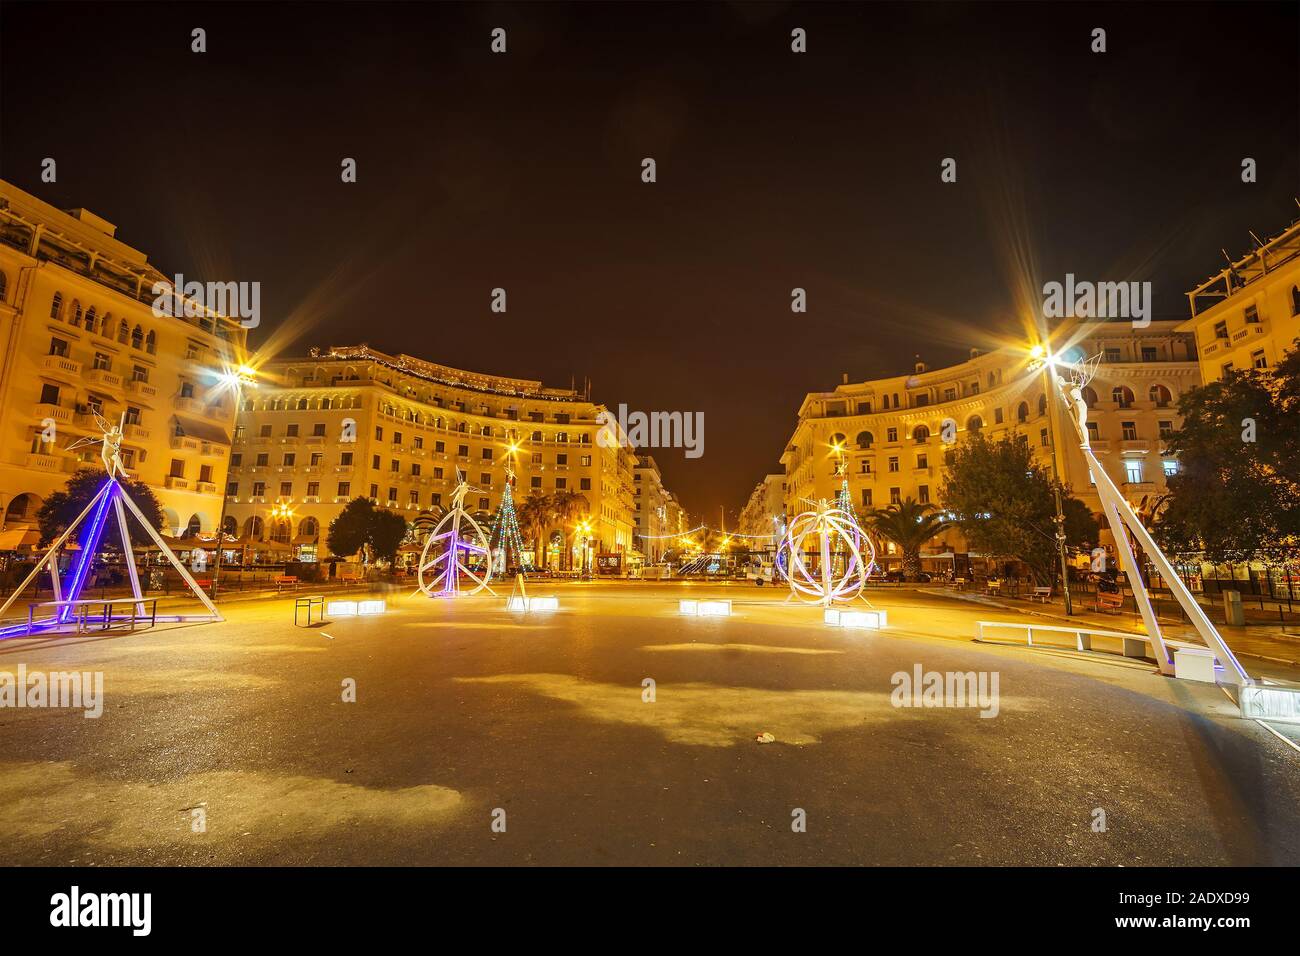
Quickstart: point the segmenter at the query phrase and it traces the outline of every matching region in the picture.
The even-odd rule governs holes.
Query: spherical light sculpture
[[[781,569],[794,594],[805,602],[829,606],[834,603],[851,601],[861,594],[867,578],[875,564],[875,553],[871,542],[851,514],[823,499],[812,510],[802,513],[791,521],[778,553],[777,567]],[[816,570],[809,566],[806,554],[810,551],[818,556]],[[835,568],[836,556],[843,556],[842,568]]]

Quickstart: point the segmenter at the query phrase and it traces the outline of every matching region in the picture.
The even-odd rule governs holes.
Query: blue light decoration
[[[105,481],[110,487],[105,494],[103,485],[97,494],[103,495],[90,523],[82,534],[80,541],[80,551],[75,562],[70,587],[64,600],[71,602],[79,599],[95,554],[101,541],[104,527],[107,522],[108,508],[115,495],[122,493],[121,487],[116,480],[110,477]],[[72,610],[71,606],[66,606],[61,609],[59,616],[59,623],[67,623],[71,616]],[[131,555],[126,555],[125,560],[131,560]]]

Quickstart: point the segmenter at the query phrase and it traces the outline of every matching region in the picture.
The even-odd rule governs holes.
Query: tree
[[[993,443],[978,432],[946,455],[947,477],[940,498],[972,550],[996,557],[1017,559],[1026,563],[1038,584],[1049,584],[1056,579],[1058,555],[1055,533],[1054,485],[1046,467],[1034,460],[1032,450],[1025,437],[1016,434]],[[1081,501],[1070,496],[1068,488],[1058,483],[1062,497],[1067,547],[1087,547],[1099,541],[1098,522]]]
[[[518,523],[521,530],[526,537],[534,542],[536,563],[537,568],[543,567],[545,558],[546,535],[553,522],[553,510],[551,501],[547,496],[533,494],[518,507]]]
[[[1182,428],[1166,441],[1168,451],[1179,459],[1179,471],[1168,479],[1169,493],[1152,529],[1158,543],[1169,552],[1203,552],[1211,562],[1246,560],[1264,551],[1287,557],[1300,552],[1300,349],[1292,349],[1275,369],[1235,372],[1224,379],[1187,392],[1179,400]]]
[[[68,479],[64,490],[51,493],[37,513],[37,521],[40,532],[40,546],[48,545],[58,538],[88,505],[107,479],[104,470],[83,467]],[[154,529],[161,529],[163,520],[162,509],[151,488],[138,478],[123,477],[118,482]],[[138,523],[132,514],[127,520],[132,524]],[[113,540],[105,537],[105,544]]]
[[[395,558],[396,551],[407,534],[406,522],[400,515],[375,507],[371,499],[358,497],[351,500],[331,522],[327,534],[327,548],[335,555],[354,555],[368,544],[377,559],[391,561]]]
[[[590,504],[588,499],[582,494],[567,489],[556,492],[551,498],[553,520],[561,526],[566,546],[564,550],[566,560],[570,560],[571,550],[567,545],[569,540],[568,527],[584,518],[589,514]]]
[[[910,582],[918,580],[921,571],[920,550],[924,544],[953,526],[953,522],[944,515],[936,513],[935,505],[928,503],[920,503],[909,497],[898,504],[891,504],[888,508],[874,510],[868,517],[871,526],[876,532],[895,543],[902,552],[902,570],[905,580]]]

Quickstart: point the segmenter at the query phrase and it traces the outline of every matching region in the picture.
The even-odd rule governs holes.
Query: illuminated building
[[[1300,334],[1300,219],[1276,237],[1264,243],[1188,293],[1191,317],[1179,326],[1180,330],[1194,334],[1202,379],[1206,383],[1221,379],[1228,371],[1274,367],[1287,351],[1293,349]]]
[[[259,389],[245,394],[235,431],[225,529],[238,535],[261,560],[312,559],[325,556],[327,527],[350,499],[363,496],[413,522],[439,517],[449,505],[457,468],[473,487],[466,498],[466,509],[489,524],[501,501],[509,445],[516,444],[514,502],[522,510],[530,496],[572,492],[587,499],[593,555],[626,556],[632,548],[634,523],[633,468],[636,458],[630,449],[598,443],[602,407],[575,390],[543,387],[540,382],[455,369],[406,355],[387,355],[362,345],[313,351],[309,356],[273,360],[259,369]],[[573,523],[557,522],[548,534],[547,560],[553,564],[576,544]],[[562,535],[562,544],[553,548],[548,542]]]
[[[939,505],[945,474],[945,421],[956,443],[975,430],[994,440],[1016,433],[1025,437],[1043,462],[1051,452],[1051,429],[1041,376],[1031,371],[1029,353],[1023,348],[1005,348],[983,354],[973,350],[969,361],[932,371],[919,361],[911,374],[856,383],[845,381],[833,391],[809,393],[800,407],[798,424],[781,459],[786,471],[785,509],[788,515],[806,509],[805,499],[833,499],[841,487],[835,446],[841,447],[852,502],[861,514],[910,498]],[[1164,441],[1181,424],[1176,407],[1179,396],[1200,383],[1191,337],[1174,321],[1154,321],[1138,330],[1128,322],[1099,323],[1073,347],[1075,357],[1102,356],[1097,376],[1085,393],[1091,409],[1088,425],[1093,449],[1132,505],[1140,512],[1166,490],[1166,476],[1177,468],[1177,462],[1165,452]],[[1068,421],[1058,418],[1064,438],[1057,462],[1063,482],[1095,513],[1102,511],[1076,440],[1071,440]],[[959,532],[950,531],[933,544],[933,551],[962,550]]]
[[[83,208],[64,212],[9,184],[0,182],[0,441],[0,496],[4,518],[0,550],[30,550],[36,541],[35,522],[38,509],[80,467],[100,467],[97,450],[66,451],[75,439],[99,433],[95,412],[116,425],[125,418],[122,460],[129,474],[150,484],[164,511],[164,533],[214,532],[220,512],[235,410],[234,392],[219,379],[242,348],[246,332],[237,322],[208,311],[192,318],[154,313],[154,284],[172,281],[149,263],[145,254],[116,239],[116,226]]]

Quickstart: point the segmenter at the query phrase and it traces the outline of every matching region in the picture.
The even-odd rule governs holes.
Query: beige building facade
[[[64,212],[9,184],[0,182],[0,502],[3,512],[0,551],[29,551],[35,544],[36,512],[81,467],[102,468],[97,445],[69,451],[75,440],[100,435],[96,414],[113,423],[125,422],[122,458],[129,474],[149,483],[164,509],[164,533],[214,532],[220,515],[236,402],[229,374],[244,349],[246,331],[239,323],[204,309],[195,317],[163,315],[155,308],[155,283],[171,284],[140,252],[117,239],[115,225],[83,208]]]
[[[1300,219],[1277,236],[1187,293],[1191,317],[1178,327],[1183,331],[1194,335],[1202,380],[1207,383],[1223,378],[1227,371],[1274,367],[1300,338]]]
[[[577,391],[542,387],[540,382],[456,369],[407,355],[388,355],[361,345],[318,350],[301,358],[277,359],[258,370],[259,387],[245,393],[236,429],[227,504],[226,528],[267,560],[316,559],[327,555],[325,532],[349,500],[363,496],[411,521],[440,515],[450,504],[458,468],[473,488],[465,499],[467,510],[491,518],[500,506],[510,457],[517,477],[513,495],[517,507],[530,496],[573,492],[587,499],[593,555],[630,556],[635,526],[634,455],[628,448],[598,442],[602,408]],[[575,547],[574,528],[557,524],[554,530],[564,541],[545,550],[551,566],[569,563],[561,551]]]
[[[761,547],[764,540],[776,541],[767,537],[778,533],[786,513],[786,478],[783,473],[768,474],[753,490],[740,515],[739,530],[740,534],[755,540],[757,546]]]
[[[1060,402],[1048,403],[1041,373],[1034,370],[1029,351],[1009,348],[986,353],[973,352],[969,361],[933,371],[919,362],[911,374],[857,383],[844,383],[832,391],[807,394],[799,412],[798,424],[781,460],[785,468],[785,509],[792,515],[808,509],[805,499],[833,499],[841,486],[840,459],[855,508],[861,513],[909,498],[940,505],[945,473],[945,422],[957,444],[976,430],[995,440],[1013,433],[1024,435],[1044,462],[1053,452],[1051,414],[1059,414]],[[1088,423],[1093,451],[1136,509],[1148,506],[1166,489],[1166,478],[1178,464],[1165,450],[1164,441],[1181,424],[1176,409],[1179,396],[1200,382],[1192,338],[1176,321],[1155,321],[1142,330],[1125,323],[1098,323],[1070,340],[1074,357],[1101,356],[1096,376],[1084,394],[1091,408]],[[1095,513],[1102,511],[1070,422],[1059,416],[1055,425],[1061,437],[1057,463],[1063,481]],[[963,550],[955,530],[936,542],[932,551]]]

